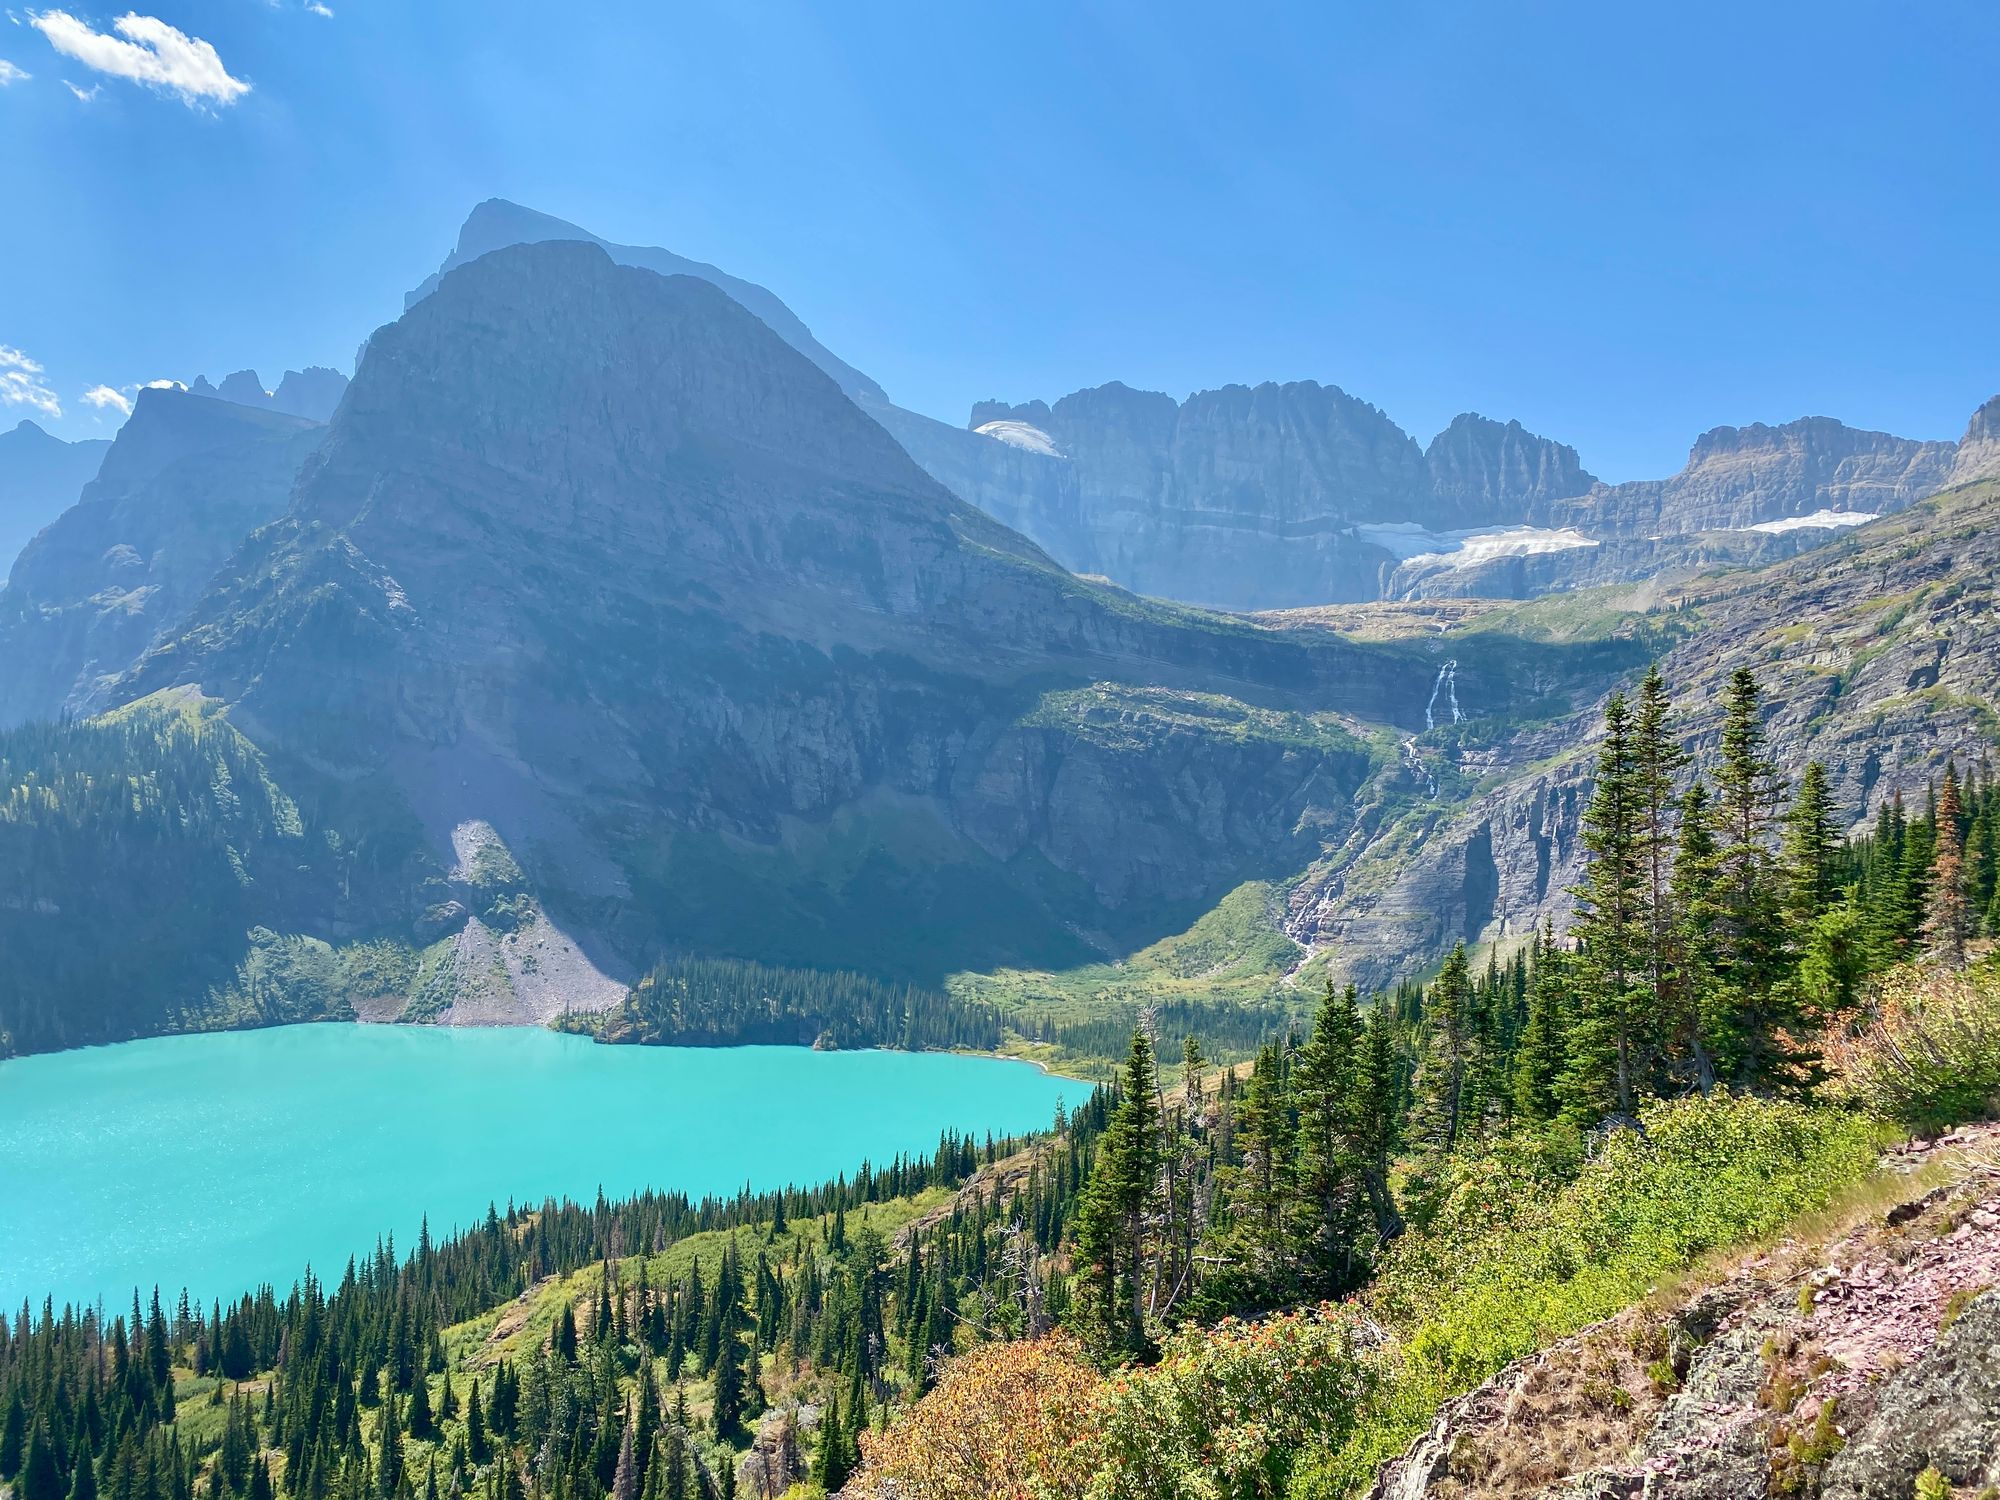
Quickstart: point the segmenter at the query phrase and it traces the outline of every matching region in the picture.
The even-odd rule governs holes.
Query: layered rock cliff
[[[1635,537],[1749,527],[1819,514],[1871,517],[1891,513],[1938,492],[1950,482],[1957,445],[1947,442],[1922,442],[1850,428],[1828,417],[1809,417],[1779,426],[1719,427],[1697,438],[1685,467],[1671,479],[1594,487],[1570,499],[1553,501],[1539,514],[1548,524],[1574,525],[1600,536]]]
[[[1949,480],[1952,485],[1961,485],[1984,479],[2000,478],[2000,396],[1995,396],[1975,412],[1958,446]]]
[[[572,240],[595,244],[619,264],[635,266],[664,275],[687,275],[717,286],[830,377],[852,399],[886,402],[886,395],[874,381],[827,350],[790,308],[764,287],[732,276],[719,268],[659,248],[615,244],[565,221],[497,198],[477,204],[461,228],[458,242],[437,271],[404,298],[406,309],[431,293],[447,273],[495,250],[515,245]]]
[[[103,707],[102,686],[130,666],[155,637],[171,626],[252,530],[282,514],[300,464],[325,430],[318,423],[169,389],[146,389],[82,495],[24,548],[0,601],[0,727]]]

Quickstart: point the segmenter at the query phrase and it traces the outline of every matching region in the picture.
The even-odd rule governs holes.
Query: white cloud
[[[312,14],[324,18],[331,18],[334,13],[330,8],[319,0],[306,0],[306,9]]]
[[[229,74],[211,43],[191,37],[157,18],[128,13],[112,23],[116,35],[97,31],[66,11],[52,10],[31,14],[29,23],[42,32],[56,52],[81,62],[96,71],[174,93],[190,107],[207,102],[226,106],[250,91],[251,85]]]
[[[0,59],[0,88],[27,80],[32,76],[6,59]]]
[[[53,419],[61,418],[62,410],[58,398],[43,378],[43,367],[18,349],[0,343],[0,406],[22,406]]]
[[[164,378],[145,382],[142,388],[147,389],[167,389],[184,391],[188,389],[184,382],[169,378]]]
[[[132,409],[132,401],[119,390],[100,384],[84,392],[80,400],[100,411],[114,410],[123,415],[129,415]]]
[[[64,85],[79,101],[87,103],[95,99],[101,90],[101,85],[94,85],[87,89],[81,87],[65,78]]]

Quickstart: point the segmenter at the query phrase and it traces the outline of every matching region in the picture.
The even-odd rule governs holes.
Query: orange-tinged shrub
[[[1962,971],[1904,966],[1884,977],[1868,1028],[1860,1036],[1836,1039],[1828,1050],[1842,1094],[1869,1112],[1926,1133],[2000,1111],[2000,963],[1991,960]]]
[[[884,1432],[862,1435],[863,1469],[849,1485],[849,1493],[892,1500],[1060,1500],[1082,1494],[1094,1464],[1096,1419],[1105,1387],[1072,1338],[1056,1337],[986,1346],[949,1361],[936,1387]]]

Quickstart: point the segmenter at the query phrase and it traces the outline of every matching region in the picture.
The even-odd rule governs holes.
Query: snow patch
[[[984,424],[975,429],[976,433],[1022,449],[1052,458],[1060,458],[1064,456],[1059,447],[1048,433],[1028,423],[1014,420],[999,420]]]
[[[1412,523],[1388,523],[1355,528],[1356,536],[1390,551],[1401,562],[1417,568],[1454,569],[1474,567],[1501,557],[1533,555],[1599,546],[1598,541],[1573,528],[1552,529],[1524,525],[1434,533]]]
[[[1740,529],[1755,532],[1778,534],[1806,528],[1843,529],[1861,525],[1879,519],[1879,513],[1872,513],[1827,509],[1821,509],[1807,515],[1781,518],[1776,520],[1753,524]]]

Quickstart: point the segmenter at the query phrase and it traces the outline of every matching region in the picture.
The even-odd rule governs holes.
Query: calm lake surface
[[[134,1285],[224,1299],[268,1280],[284,1292],[309,1263],[330,1281],[385,1232],[407,1249],[427,1213],[434,1237],[482,1217],[488,1205],[665,1188],[700,1194],[818,1182],[901,1151],[930,1153],[944,1128],[1004,1134],[1047,1127],[1058,1104],[1080,1105],[1090,1088],[1019,1063],[938,1054],[828,1053],[773,1047],[706,1049],[606,1046],[538,1029],[467,1029],[329,1024],[145,1040],[0,1063],[0,1305],[11,1317],[24,1297],[128,1304]]]

